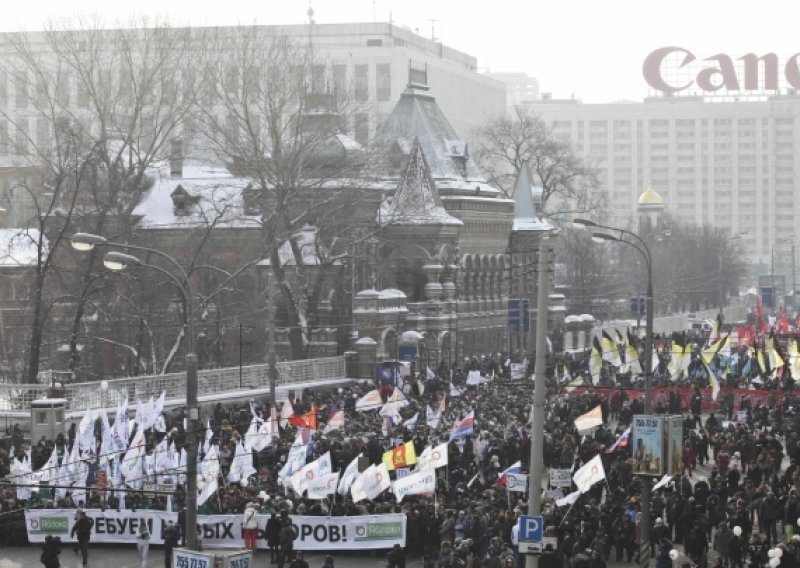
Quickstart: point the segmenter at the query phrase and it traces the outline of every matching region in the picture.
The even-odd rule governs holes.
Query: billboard
[[[668,427],[667,430],[667,473],[671,475],[677,475],[682,474],[683,470],[682,454],[683,440],[683,416],[671,416],[667,418]]]
[[[632,443],[633,475],[662,476],[664,468],[663,459],[664,454],[663,447],[664,426],[663,417],[652,415],[635,415],[633,418],[631,439]]]

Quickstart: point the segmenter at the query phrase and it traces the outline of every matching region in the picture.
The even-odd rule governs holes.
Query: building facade
[[[757,101],[712,101],[697,97],[663,97],[647,99],[642,103],[585,104],[573,100],[541,100],[530,105],[552,129],[555,136],[570,142],[599,174],[600,188],[608,198],[614,223],[626,226],[635,216],[638,198],[648,183],[663,197],[667,212],[682,221],[713,226],[741,235],[741,243],[750,263],[760,266],[762,272],[769,271],[774,253],[776,271],[791,274],[791,249],[800,242],[800,232],[794,228],[800,209],[800,96],[790,94]]]

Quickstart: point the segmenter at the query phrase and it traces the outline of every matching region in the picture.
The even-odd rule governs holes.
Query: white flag
[[[288,419],[294,416],[294,410],[292,405],[288,398],[284,402],[281,410],[280,419],[280,423],[281,427],[285,428],[288,423]]]
[[[350,489],[353,502],[356,503],[367,498],[366,487],[367,479],[373,474],[373,470],[377,467],[371,464],[368,468],[356,476],[351,485]]]
[[[360,454],[352,460],[345,470],[339,482],[337,491],[340,496],[345,496],[350,489],[354,481],[359,474],[358,467],[358,462],[362,454]]]
[[[668,485],[672,478],[672,475],[668,474],[666,474],[653,486],[652,491],[654,492],[659,489]]]
[[[430,469],[413,473],[394,482],[393,487],[393,491],[399,504],[406,495],[413,495],[430,494],[435,493],[436,479],[436,475],[435,470]]]
[[[310,483],[322,476],[329,475],[332,471],[330,452],[327,452],[318,459],[305,465],[298,471],[293,474],[291,479],[292,487],[298,495],[302,496],[307,489]]]
[[[97,412],[94,410],[87,410],[84,414],[77,428],[77,439],[80,451],[95,453],[96,451],[96,443],[94,433],[94,427],[97,416]]]
[[[606,478],[600,454],[598,454],[579,469],[573,475],[573,481],[581,493],[585,493],[597,482]]]
[[[313,499],[325,499],[329,495],[336,493],[339,479],[339,472],[329,474],[320,476],[308,484],[307,489],[308,498]]]
[[[430,367],[427,367],[426,372],[426,378],[427,380],[431,380],[435,379],[436,375],[435,374],[431,369]]]
[[[588,412],[576,418],[574,422],[576,429],[580,432],[584,432],[598,426],[602,425],[603,423],[601,406],[598,404],[597,406]]]
[[[569,505],[571,505],[576,502],[581,493],[580,489],[576,491],[571,493],[566,496],[559,499],[555,502],[558,507],[563,507]]]
[[[385,463],[382,462],[375,467],[370,476],[367,477],[364,486],[365,493],[368,499],[373,500],[391,486],[391,483],[388,469]]]
[[[345,415],[343,410],[340,410],[331,415],[323,432],[323,433],[327,433],[336,430],[343,429],[345,425]]]
[[[359,411],[375,410],[383,406],[383,402],[379,390],[375,389],[365,394],[365,395],[356,401],[356,410]]]
[[[433,411],[431,407],[428,404],[426,407],[426,422],[427,426],[433,430],[437,429],[441,418],[441,415],[438,413]]]
[[[426,447],[423,451],[417,458],[417,470],[444,467],[448,465],[448,443],[443,443],[435,447]]]

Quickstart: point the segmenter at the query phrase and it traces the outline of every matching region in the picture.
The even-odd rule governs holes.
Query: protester
[[[88,564],[89,548],[89,544],[91,536],[91,532],[94,525],[94,520],[87,516],[83,510],[79,508],[76,512],[77,518],[71,531],[71,537],[77,537],[77,542],[82,558],[82,562],[84,566]]]
[[[42,553],[40,559],[45,568],[60,568],[60,563],[59,556],[61,552],[61,541],[58,537],[51,535],[47,535],[42,549]]]
[[[145,519],[140,519],[136,536],[139,559],[141,568],[147,568],[148,564],[148,558],[150,539],[150,532],[147,523]]]

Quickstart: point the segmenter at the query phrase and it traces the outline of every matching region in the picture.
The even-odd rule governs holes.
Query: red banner
[[[711,388],[700,389],[703,398],[702,409],[706,411],[714,411],[733,394],[734,400],[734,410],[739,410],[742,398],[747,397],[750,401],[753,407],[758,403],[772,407],[782,407],[787,393],[780,391],[774,391],[722,388],[716,401],[712,400]],[[681,410],[689,410],[691,406],[691,399],[695,391],[693,387],[653,387],[652,392],[652,399],[654,411],[657,407],[669,408],[669,393],[677,391],[681,397]],[[582,394],[588,392],[604,395],[611,400],[618,398],[619,389],[611,387],[576,387],[572,393]],[[644,391],[640,389],[623,389],[627,395],[628,400],[644,400]]]

